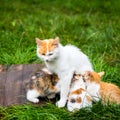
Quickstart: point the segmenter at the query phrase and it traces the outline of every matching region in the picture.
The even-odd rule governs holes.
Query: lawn
[[[36,53],[36,47],[35,38],[38,37],[41,39],[49,38],[53,38],[59,35],[60,40],[63,45],[72,44],[76,46],[81,49],[84,53],[88,55],[94,67],[95,71],[99,72],[104,70],[105,74],[102,81],[110,82],[114,83],[120,87],[120,0],[57,0],[20,0],[0,0],[0,64],[16,64],[41,63],[41,61],[37,58]],[[7,120],[70,120],[116,120],[120,120],[120,105],[112,105],[104,106],[100,103],[94,104],[91,110],[83,109],[75,113],[71,113],[66,110],[66,108],[59,109],[54,105],[50,103],[44,106],[27,104],[23,105],[7,107],[0,107],[0,119]]]

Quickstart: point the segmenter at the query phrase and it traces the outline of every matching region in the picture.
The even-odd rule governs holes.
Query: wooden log
[[[21,99],[21,93],[22,89],[21,91],[22,86],[21,88],[22,84],[22,77],[23,79],[22,75],[23,65],[22,66],[20,65],[16,65],[12,66],[8,69],[7,73],[7,77],[5,85],[5,100],[4,105],[7,106],[13,104],[19,104]]]
[[[5,105],[4,101],[5,103],[5,84],[7,77],[7,73],[5,72],[1,72],[0,75],[0,105]]]

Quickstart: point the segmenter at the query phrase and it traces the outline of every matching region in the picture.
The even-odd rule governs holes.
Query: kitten
[[[54,39],[49,39],[41,40],[38,38],[36,38],[37,48],[37,54],[40,59],[43,59],[46,65],[50,72],[57,74],[59,78],[58,86],[60,86],[60,100],[55,104],[59,107],[64,107],[67,101],[67,97],[69,92],[72,76],[73,77],[74,72],[82,74],[83,73],[88,70],[93,71],[92,66],[87,56],[79,50],[79,49],[74,46],[70,45],[63,46],[59,43],[59,39],[58,37]]]
[[[96,100],[97,100],[97,101],[101,99],[103,103],[107,104],[108,103],[113,103],[120,104],[120,91],[119,87],[111,83],[109,83],[101,81],[101,78],[104,74],[104,72],[101,72],[99,73],[87,71],[84,76],[84,80],[87,88],[87,90],[92,97]]]
[[[68,110],[73,112],[80,109],[84,107],[92,106],[92,100],[91,96],[87,93],[85,86],[85,84],[83,80],[81,75],[79,74],[75,74],[72,80],[71,86],[70,88],[70,92],[68,97],[67,108]]]
[[[53,74],[51,74],[47,69],[43,69],[39,71],[35,73],[35,74],[31,76],[31,80],[27,83],[26,84],[26,88],[27,92],[26,94],[27,100],[28,100],[34,103],[38,103],[39,101],[38,97],[40,96],[41,97],[48,97],[50,99],[54,98],[56,94],[57,92],[58,94],[58,90],[55,87],[55,86],[59,79],[58,79],[57,75]]]

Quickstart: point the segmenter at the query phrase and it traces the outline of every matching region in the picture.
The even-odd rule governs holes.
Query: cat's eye
[[[45,55],[45,53],[42,53],[42,55]]]
[[[54,54],[52,53],[47,54],[50,56]]]

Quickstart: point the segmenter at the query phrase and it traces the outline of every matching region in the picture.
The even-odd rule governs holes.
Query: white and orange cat
[[[75,74],[72,80],[72,81],[69,94],[68,98],[67,107],[68,111],[72,111],[73,112],[82,108],[87,107],[91,107],[92,105],[92,98],[88,93],[86,90],[85,85],[85,84],[81,75],[79,74]]]
[[[62,46],[59,42],[59,38],[57,37],[54,39],[49,39],[41,40],[38,38],[36,38],[37,48],[37,54],[40,59],[43,59],[47,67],[51,73],[53,73],[57,74],[60,80],[59,79],[58,85],[58,89],[60,86],[60,100],[55,104],[59,107],[64,107],[67,101],[67,98],[70,88],[71,81],[73,76],[74,72],[81,74],[82,74],[86,71],[93,71],[92,65],[91,65],[90,61],[86,55],[80,51],[77,47],[70,45]]]
[[[106,103],[111,103],[120,104],[120,91],[119,87],[111,83],[109,83],[101,81],[101,78],[104,74],[104,72],[99,72],[99,73],[88,71],[87,71],[84,76],[85,85],[86,85],[88,93],[90,94],[93,99],[93,100],[97,101],[101,100],[103,103],[108,104]]]

